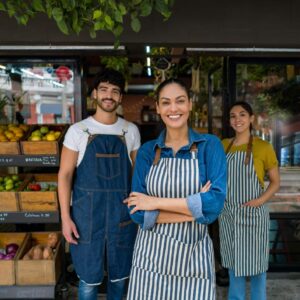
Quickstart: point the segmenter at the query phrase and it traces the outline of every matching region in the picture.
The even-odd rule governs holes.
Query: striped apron
[[[227,153],[228,180],[227,185],[227,198],[222,212],[219,217],[220,231],[220,244],[222,264],[226,268],[234,270],[236,276],[253,276],[264,272],[268,269],[269,241],[269,213],[267,207],[263,205],[259,207],[247,207],[241,205],[252,199],[258,198],[262,194],[263,190],[257,177],[254,167],[252,152],[249,157],[249,163],[245,165],[246,152],[241,151]]]
[[[194,222],[189,222],[165,224],[157,224],[150,230],[139,229],[135,245],[127,300],[133,300],[200,300],[215,299],[215,285],[214,268],[213,247],[208,232],[207,226]],[[161,197],[184,198],[191,194],[200,193],[201,186],[197,155],[196,151],[191,150],[191,159],[169,158],[162,158],[152,165],[146,178],[147,192],[151,196]]]

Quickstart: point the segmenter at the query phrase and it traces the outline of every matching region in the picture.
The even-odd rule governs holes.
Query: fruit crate
[[[21,150],[22,154],[29,155],[58,155],[62,144],[63,138],[66,132],[68,126],[65,124],[58,124],[54,125],[54,124],[49,125],[43,124],[45,125],[32,125],[29,135],[26,140],[21,141]]]
[[[7,125],[0,125],[0,155],[17,155],[21,154],[21,149],[19,141],[28,139],[29,126],[24,124],[18,125],[14,125],[13,127],[14,129],[7,127],[14,124],[9,124]],[[15,134],[20,134],[20,130],[22,130],[23,135],[18,137],[19,140],[16,140]],[[5,136],[6,132],[11,135],[10,139]],[[19,130],[19,133],[15,132],[17,131]]]
[[[31,174],[26,182],[26,186],[18,194],[20,209],[22,211],[58,211],[57,182],[58,179],[57,174]],[[33,188],[32,184],[34,182],[36,186],[39,184],[41,189],[37,188]],[[54,187],[45,191],[46,185]],[[32,187],[33,189],[29,191],[29,187]]]
[[[1,248],[5,247],[5,245],[12,243],[16,243],[19,247],[14,258],[9,260],[0,260],[0,286],[3,285],[14,285],[16,282],[16,276],[15,272],[16,262],[20,253],[21,253],[23,249],[28,242],[26,241],[29,239],[29,235],[26,233],[14,233],[11,232],[7,233],[0,233],[0,246]]]
[[[30,233],[26,243],[17,256],[16,269],[16,285],[55,285],[57,282],[61,273],[61,267],[63,251],[62,242],[62,236],[60,232],[56,232],[58,235],[58,242],[56,246],[55,251],[53,258],[49,260],[43,259],[34,260],[34,259],[27,260],[23,260],[24,255],[29,251],[32,246],[39,244],[46,245],[48,236],[50,232],[37,232],[33,233]]]
[[[0,174],[0,212],[12,212],[19,211],[20,209],[19,205],[18,196],[19,191],[22,191],[25,187],[29,178],[28,174]],[[15,186],[17,182],[20,182],[19,185],[12,190],[9,185],[11,185]],[[7,180],[5,179],[10,178]]]

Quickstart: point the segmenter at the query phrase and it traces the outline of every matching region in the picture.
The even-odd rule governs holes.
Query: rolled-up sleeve
[[[208,182],[209,179],[211,183],[211,187],[208,192],[195,194],[187,196],[187,205],[193,216],[198,223],[209,224],[216,220],[223,208],[226,195],[226,157],[223,148],[222,144],[218,138],[212,138],[207,144],[206,149],[205,147],[204,155],[206,170],[199,170],[206,173],[206,178]]]
[[[150,145],[144,144],[138,151],[136,159],[134,171],[132,181],[132,192],[139,192],[147,195],[146,184],[146,177],[152,164],[154,157],[152,157],[150,150],[152,150]],[[140,210],[130,215],[133,221],[138,224],[144,229],[146,230],[151,228],[155,225],[157,217],[159,213],[157,210],[153,211],[144,211]],[[129,208],[130,212],[133,208],[133,206]]]

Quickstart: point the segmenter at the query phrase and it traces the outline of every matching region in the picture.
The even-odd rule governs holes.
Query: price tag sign
[[[34,223],[58,223],[59,221],[59,214],[58,210],[53,212],[1,212],[0,215],[0,224],[3,223],[19,223],[17,224],[25,223],[23,224],[29,223],[27,224]]]
[[[13,155],[9,156],[0,156],[0,166],[39,166],[54,167],[59,165],[59,156],[53,155]]]

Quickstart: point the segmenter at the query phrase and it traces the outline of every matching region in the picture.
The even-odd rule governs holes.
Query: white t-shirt
[[[119,135],[123,135],[123,129],[127,131],[125,138],[128,151],[129,158],[130,160],[130,152],[137,150],[140,146],[140,134],[138,129],[136,125],[123,119],[119,117],[116,123],[109,125],[103,124],[97,121],[91,116],[87,118],[70,126],[65,136],[64,142],[64,146],[71,150],[79,152],[77,167],[82,160],[85,152],[88,140],[89,135],[85,130],[87,129],[90,134],[104,134]]]

